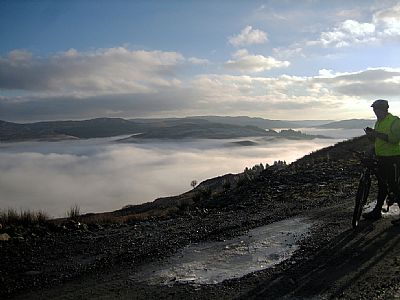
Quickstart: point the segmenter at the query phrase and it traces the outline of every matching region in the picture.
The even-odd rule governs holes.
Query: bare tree
[[[197,184],[197,180],[192,180],[190,184],[192,187],[192,189],[193,187],[194,189]]]

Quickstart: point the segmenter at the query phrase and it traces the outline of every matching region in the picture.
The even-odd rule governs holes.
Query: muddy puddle
[[[144,281],[150,284],[172,284],[178,282],[184,283],[205,284],[215,284],[231,278],[239,278],[249,273],[271,267],[289,258],[298,247],[297,242],[307,236],[312,223],[308,220],[303,218],[295,218],[274,223],[251,230],[246,234],[230,240],[215,242],[208,242],[190,245],[164,261],[147,265],[145,269],[140,270],[130,277],[131,280],[138,281]]]

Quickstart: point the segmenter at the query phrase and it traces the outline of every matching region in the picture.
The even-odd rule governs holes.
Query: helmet
[[[389,107],[388,102],[387,100],[379,99],[377,100],[376,100],[372,103],[371,107],[376,108],[388,109]]]

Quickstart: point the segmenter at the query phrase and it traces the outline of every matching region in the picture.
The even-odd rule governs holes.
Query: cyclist
[[[367,127],[365,130],[367,137],[374,142],[375,155],[376,155],[378,163],[378,193],[376,206],[371,212],[362,214],[364,218],[372,221],[380,219],[382,216],[381,211],[386,197],[390,194],[392,201],[399,203],[400,201],[400,190],[396,182],[396,178],[397,166],[400,172],[400,118],[397,117],[388,112],[389,105],[387,100],[379,99],[372,103],[371,107],[372,107],[377,119],[374,129]]]

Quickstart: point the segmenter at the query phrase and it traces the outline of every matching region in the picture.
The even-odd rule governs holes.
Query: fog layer
[[[151,142],[143,144],[121,144],[109,139],[93,139],[84,141],[40,142],[29,142],[0,144],[0,210],[9,208],[43,210],[56,217],[64,216],[70,207],[76,204],[80,206],[82,212],[97,212],[115,210],[129,204],[138,204],[154,200],[158,197],[176,195],[190,189],[190,182],[194,179],[200,182],[206,179],[225,174],[242,172],[245,168],[261,163],[272,164],[276,159],[291,162],[312,151],[336,143],[338,139],[318,139],[309,141],[267,140],[254,140],[259,145],[250,147],[232,146],[232,140],[202,140],[182,142]]]

